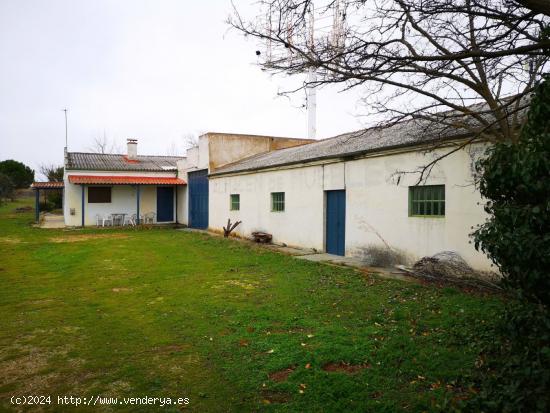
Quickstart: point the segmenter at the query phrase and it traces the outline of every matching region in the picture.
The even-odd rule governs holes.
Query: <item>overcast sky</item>
[[[181,148],[184,134],[208,131],[246,133],[296,137],[306,137],[306,114],[303,108],[304,96],[300,93],[292,99],[277,97],[277,91],[288,86],[288,79],[267,75],[255,65],[257,44],[228,29],[225,21],[231,10],[230,0],[187,1],[170,0],[0,0],[0,160],[13,158],[36,168],[43,163],[63,163],[64,119],[62,109],[67,107],[69,120],[69,151],[86,151],[95,137],[105,134],[123,148],[127,137],[139,138],[138,152],[142,154],[167,154],[172,143]],[[318,92],[318,139],[361,128],[357,92],[343,94],[325,89]],[[236,2],[240,8],[251,11],[250,0]]]

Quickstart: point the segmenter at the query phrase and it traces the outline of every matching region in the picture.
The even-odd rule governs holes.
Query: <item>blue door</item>
[[[209,193],[208,170],[202,170],[188,173],[188,184],[189,206],[189,225],[191,228],[204,229],[208,228],[208,207]]]
[[[344,256],[345,254],[345,225],[346,203],[346,195],[345,190],[336,190],[332,191],[326,191],[326,252],[332,254]]]
[[[170,187],[159,186],[157,189],[157,222],[169,222],[174,221],[174,187]]]

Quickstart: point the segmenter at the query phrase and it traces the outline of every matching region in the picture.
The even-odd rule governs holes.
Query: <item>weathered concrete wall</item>
[[[182,186],[178,186],[176,194],[177,198],[177,223],[183,224],[187,225],[188,223],[187,219],[188,215],[187,196],[187,185]]]
[[[480,147],[473,147],[455,153],[439,162],[425,184],[444,184],[446,195],[446,213],[444,218],[428,217],[410,217],[408,211],[408,187],[416,184],[414,176],[405,176],[397,186],[392,177],[396,170],[413,170],[429,161],[436,154],[426,155],[421,151],[395,154],[321,165],[296,167],[231,176],[210,177],[210,209],[209,220],[211,228],[219,230],[229,218],[243,221],[236,232],[240,235],[248,237],[253,230],[262,230],[273,234],[275,242],[324,250],[325,214],[325,190],[346,189],[346,255],[359,255],[364,247],[371,245],[386,245],[403,250],[414,259],[446,250],[453,250],[462,255],[475,269],[490,270],[490,261],[469,243],[471,227],[483,222],[485,217],[479,193],[472,184],[472,152],[479,153]],[[285,212],[270,212],[270,192],[285,192]],[[229,211],[229,194],[240,194],[240,211]]]
[[[312,140],[273,137],[267,136],[219,133],[209,132],[199,137],[198,146],[187,150],[186,159],[177,162],[178,177],[188,181],[188,172],[199,170],[206,169],[211,173],[217,168],[260,153],[283,148],[300,145],[312,142]],[[184,188],[178,201],[178,221],[183,224],[188,224],[188,205],[187,188]]]
[[[231,134],[217,133],[207,133],[209,145],[208,148],[208,166],[210,174],[217,168],[257,154],[279,149],[301,145],[313,142],[312,140],[274,137],[255,135]],[[204,167],[199,167],[199,169],[204,169]]]

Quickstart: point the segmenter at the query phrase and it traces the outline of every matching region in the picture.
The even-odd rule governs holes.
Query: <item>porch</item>
[[[64,182],[49,181],[47,182],[33,182],[30,189],[33,189],[35,194],[35,221],[38,225],[40,222],[40,197],[41,193],[46,194],[53,191],[61,191],[63,198],[63,204],[64,202]],[[54,226],[47,226],[50,228],[59,228],[59,219],[54,219],[55,223],[51,224]],[[59,217],[59,215],[49,214],[54,217]],[[61,221],[63,221],[63,217],[61,215]]]
[[[163,224],[172,224],[178,222],[178,189],[187,184],[184,180],[174,177],[129,176],[111,175],[95,176],[87,175],[68,175],[69,184],[66,188],[68,203],[65,212],[67,225],[94,226],[118,225]],[[78,216],[78,225],[75,221]]]

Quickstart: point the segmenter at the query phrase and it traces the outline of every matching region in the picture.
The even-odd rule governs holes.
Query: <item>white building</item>
[[[189,224],[197,228],[208,228],[208,183],[207,174],[216,167],[259,153],[311,142],[307,140],[264,136],[215,133],[207,133],[199,138],[198,146],[187,151],[187,157],[138,155],[137,140],[128,138],[127,154],[108,154],[73,152],[65,152],[64,193],[64,220],[66,226],[92,226],[113,215],[126,218],[151,217],[154,224]],[[188,197],[187,183],[188,173],[190,181],[190,197]],[[195,219],[191,221],[188,217],[189,209]]]
[[[273,241],[291,246],[305,247],[347,256],[363,256],[366,248],[377,246],[400,250],[414,259],[446,250],[457,251],[474,269],[490,270],[490,262],[485,255],[476,251],[470,241],[469,234],[474,226],[483,222],[485,218],[480,196],[473,183],[474,161],[483,151],[484,144],[468,145],[437,162],[425,182],[417,183],[418,175],[410,174],[397,175],[397,171],[413,171],[455,148],[466,138],[464,131],[455,130],[443,140],[437,139],[438,150],[426,152],[440,133],[409,122],[382,129],[374,128],[300,146],[256,155],[215,170],[209,174],[209,228],[220,231],[229,218],[233,221],[242,221],[235,231],[239,236],[248,237],[254,230],[273,234]]]
[[[178,176],[189,184],[184,191],[185,195],[184,209],[180,215],[183,218],[179,222],[194,228],[203,229],[212,228],[209,224],[210,210],[213,206],[209,199],[211,191],[209,187],[209,175],[213,173],[220,168],[246,158],[259,154],[264,154],[284,148],[293,147],[315,142],[311,140],[268,136],[209,132],[199,137],[197,146],[188,150],[185,159],[178,161]]]
[[[186,157],[137,156],[137,142],[129,140],[127,155],[76,153],[66,153],[64,216],[68,226],[96,225],[98,217],[114,214],[138,215],[154,213],[156,223],[178,223],[220,232],[229,219],[243,221],[236,229],[237,236],[248,237],[256,230],[272,234],[274,242],[348,256],[360,256],[373,245],[402,251],[414,259],[446,250],[456,251],[477,270],[491,269],[489,259],[474,249],[469,236],[473,226],[483,222],[485,218],[480,196],[473,183],[473,162],[483,151],[484,143],[469,144],[438,161],[425,181],[419,183],[415,174],[398,175],[398,171],[410,172],[447,153],[469,137],[464,130],[454,129],[441,140],[441,132],[406,121],[384,129],[373,128],[320,141],[252,135],[208,133],[199,138],[198,146],[188,150]],[[427,152],[434,144],[436,138],[438,149]]]
[[[151,216],[154,223],[174,223],[179,221],[178,212],[184,209],[180,206],[183,201],[185,181],[177,177],[176,163],[184,157],[162,156],[145,156],[137,154],[137,141],[129,138],[127,155],[72,152],[66,152],[65,157],[64,188],[64,218],[66,226],[83,226],[96,225],[99,219],[116,214],[126,219],[146,215]]]

